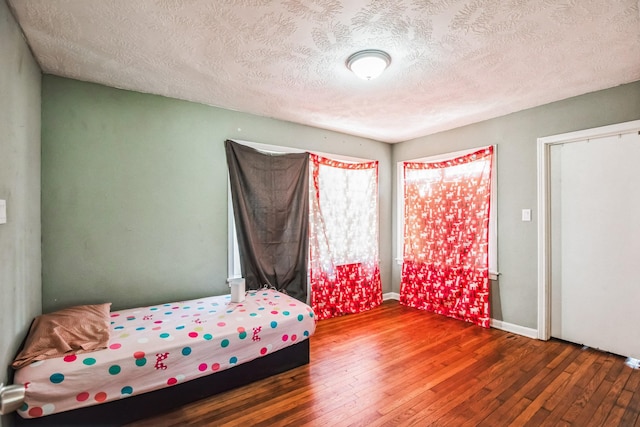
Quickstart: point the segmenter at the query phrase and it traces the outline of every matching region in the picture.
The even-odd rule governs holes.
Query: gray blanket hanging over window
[[[272,154],[263,153],[252,148],[227,140],[225,144],[242,273],[248,289],[258,289],[267,285],[284,292],[299,300],[306,302],[307,296],[307,262],[309,239],[308,235],[309,213],[309,168],[308,153]]]

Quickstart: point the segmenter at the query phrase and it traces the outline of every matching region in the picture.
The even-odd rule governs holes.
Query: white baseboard
[[[529,328],[494,319],[491,319],[490,324],[491,327],[497,329],[513,333],[534,339],[538,339],[538,331],[535,329]]]
[[[399,300],[399,293],[391,292],[387,293],[384,293],[383,296],[383,301],[390,300]]]
[[[538,330],[513,324],[499,320],[491,319],[490,324],[491,327],[497,329],[535,339],[538,339]],[[383,293],[383,301],[390,300],[399,300],[399,293],[393,292]]]

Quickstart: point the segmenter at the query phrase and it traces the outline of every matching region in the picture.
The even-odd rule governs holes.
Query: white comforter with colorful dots
[[[14,382],[26,385],[26,402],[18,412],[23,418],[33,418],[128,397],[177,384],[233,367],[268,354],[306,339],[314,333],[316,320],[313,311],[308,305],[274,290],[248,291],[244,302],[232,303],[229,295],[217,296],[193,300],[112,312],[110,341],[107,349],[35,362],[16,371]]]

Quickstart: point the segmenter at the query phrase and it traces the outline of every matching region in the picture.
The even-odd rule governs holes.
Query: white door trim
[[[628,122],[584,130],[537,138],[537,183],[538,205],[538,323],[538,339],[547,340],[551,338],[550,299],[550,282],[551,266],[550,259],[551,255],[550,250],[551,236],[550,232],[549,173],[549,154],[551,145],[561,144],[640,131],[640,120]]]

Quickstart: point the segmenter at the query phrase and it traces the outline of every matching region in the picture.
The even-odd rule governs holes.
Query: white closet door
[[[640,136],[636,133],[568,143],[551,147],[551,218],[552,240],[551,333],[554,337],[625,356],[640,358]]]

